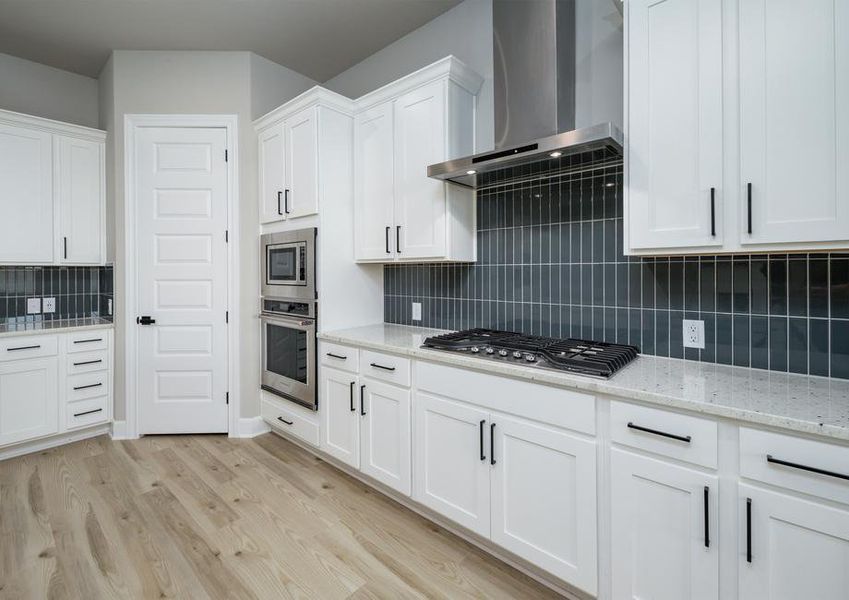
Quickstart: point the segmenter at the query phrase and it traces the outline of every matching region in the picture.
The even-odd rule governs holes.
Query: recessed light
[[[468,175],[472,175],[476,173],[476,170],[469,170],[466,172]]]
[[[553,158],[556,158],[561,156],[562,154],[562,152],[558,151],[553,151],[555,152],[551,152],[549,156]]]

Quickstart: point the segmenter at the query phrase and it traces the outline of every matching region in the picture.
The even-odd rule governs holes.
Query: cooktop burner
[[[516,364],[576,373],[601,378],[608,378],[638,356],[639,347],[575,339],[563,339],[526,335],[510,332],[478,328],[429,337],[424,342],[422,347],[446,351],[464,353],[474,356]]]

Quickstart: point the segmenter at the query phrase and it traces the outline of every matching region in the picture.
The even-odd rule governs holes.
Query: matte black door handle
[[[375,363],[370,363],[370,366],[376,368],[388,371],[394,371],[397,369],[394,367],[389,367],[385,366]]]
[[[669,438],[688,443],[691,443],[691,436],[682,436],[661,431],[641,426],[628,422],[627,427],[632,429],[651,434]]]
[[[753,230],[752,223],[752,184],[750,181],[747,185],[747,232],[751,235]]]
[[[137,321],[136,319],[137,324],[144,325],[150,325],[155,323],[156,321],[149,316],[140,316],[142,317],[137,317]]]
[[[289,195],[290,191],[289,189],[285,189],[284,198],[284,211],[287,215],[290,214],[289,205]]]
[[[366,387],[366,385],[361,385],[360,388],[360,413],[361,417],[366,415],[364,404],[364,390]]]
[[[354,389],[356,384],[355,380],[350,383],[350,391],[349,389],[350,395],[350,411],[352,412],[356,412],[356,410],[354,398]]]
[[[387,254],[390,254],[389,241],[389,235],[390,227],[386,225],[385,230],[385,250]]]
[[[827,476],[847,480],[849,480],[849,475],[804,465],[775,458],[771,455],[767,455],[766,458],[767,462],[801,470]]]
[[[481,420],[479,423],[479,437],[480,459],[481,461],[485,461],[486,457],[484,449],[484,438],[485,420]]]
[[[293,422],[291,421],[286,420],[279,416],[278,415],[277,420],[282,422],[288,425],[293,425]]]
[[[709,487],[704,485],[704,546],[709,549],[710,545],[710,534],[709,511]]]
[[[711,229],[711,236],[714,237],[716,236],[715,210],[715,188],[711,186],[710,193],[710,207]]]
[[[277,195],[277,209],[278,215],[282,216],[281,204],[282,192],[278,190]]]
[[[752,499],[747,497],[746,502],[746,559],[748,563],[752,563],[752,531],[751,523],[752,519],[751,512]]]
[[[400,242],[400,233],[401,227],[399,224],[396,228],[396,251],[397,253],[401,253]]]
[[[490,464],[495,465],[496,463],[494,449],[494,431],[496,426],[495,422],[490,425]]]

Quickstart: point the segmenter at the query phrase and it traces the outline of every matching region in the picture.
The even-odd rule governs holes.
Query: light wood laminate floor
[[[222,436],[153,436],[131,441],[114,442],[105,436],[0,462],[0,598],[66,598],[92,600],[99,598],[321,598],[551,598],[557,595],[524,575],[281,438],[268,434],[249,440],[235,440]]]

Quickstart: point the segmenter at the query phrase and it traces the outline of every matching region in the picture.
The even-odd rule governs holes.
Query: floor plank
[[[236,440],[221,436],[150,436],[137,440],[114,442],[104,436],[0,462],[0,599],[83,598],[299,599],[460,598],[557,598],[552,591],[293,444],[269,433],[250,440]]]

